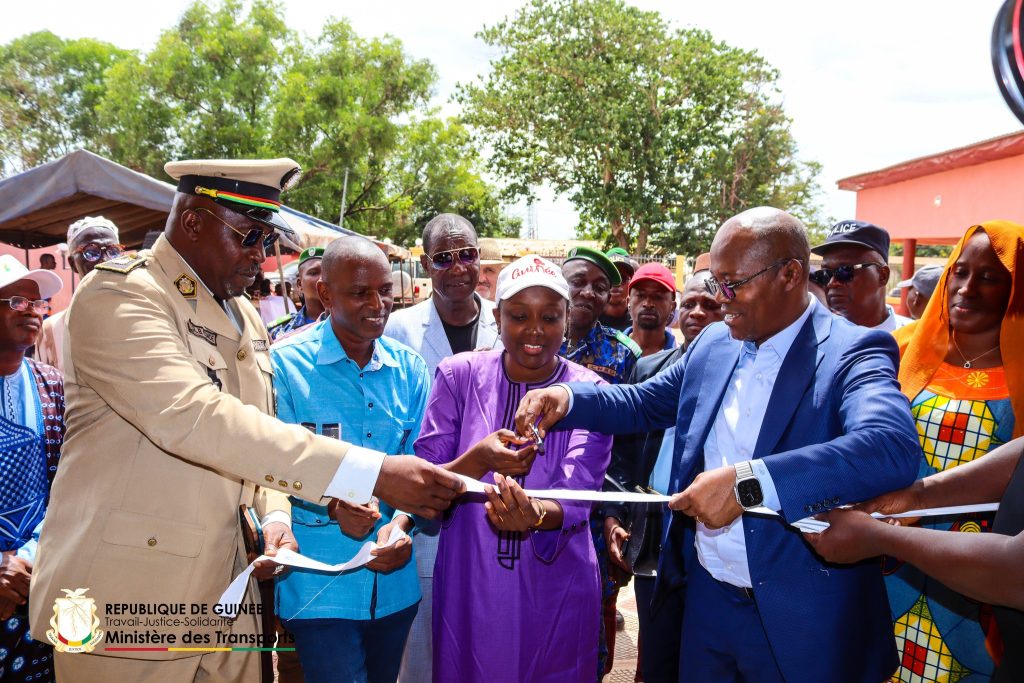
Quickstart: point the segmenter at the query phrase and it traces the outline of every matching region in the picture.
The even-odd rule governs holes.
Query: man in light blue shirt
[[[429,377],[424,360],[408,347],[382,335],[392,307],[392,279],[389,264],[377,246],[358,236],[335,240],[324,252],[322,278],[317,286],[328,317],[271,347],[278,417],[286,422],[300,424],[315,432],[388,454],[412,454],[429,391]],[[391,547],[375,550],[376,558],[363,568],[339,575],[297,570],[277,580],[277,612],[295,639],[307,683],[322,681],[391,682],[397,680],[401,654],[421,597],[410,539],[406,538]],[[414,524],[410,516],[373,499],[367,506],[333,501],[330,508],[292,497],[292,529],[303,554],[332,565],[350,559],[368,539],[383,545],[395,525],[410,533]]]

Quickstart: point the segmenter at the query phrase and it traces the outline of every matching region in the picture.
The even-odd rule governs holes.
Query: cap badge
[[[191,299],[196,298],[197,288],[197,284],[196,280],[186,274],[182,273],[174,282],[177,289],[182,296],[187,299]]]

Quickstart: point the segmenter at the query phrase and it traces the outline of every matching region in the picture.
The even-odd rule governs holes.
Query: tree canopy
[[[242,158],[291,156],[304,168],[304,177],[284,198],[289,205],[335,223],[344,210],[346,227],[406,244],[434,214],[448,210],[471,218],[481,234],[517,233],[519,222],[504,215],[496,189],[482,177],[483,163],[462,123],[441,118],[429,103],[438,78],[432,63],[410,57],[396,38],[368,39],[358,36],[346,20],[331,19],[315,39],[303,39],[285,25],[283,6],[270,0],[255,0],[247,7],[239,0],[212,5],[197,0],[174,25],[163,32],[151,52],[142,55],[93,40],[65,41],[45,31],[28,35],[0,48],[0,145],[4,174],[16,172],[85,147],[141,172],[166,179],[161,168],[167,160],[182,158]],[[345,207],[340,206],[346,168],[349,176]]]
[[[580,213],[580,232],[644,252],[651,242],[674,252],[706,249],[718,225],[731,215],[751,206],[769,204],[788,209],[815,223],[818,164],[799,161],[777,87],[778,74],[758,54],[717,42],[707,31],[673,29],[655,12],[642,11],[619,0],[532,0],[511,18],[484,29],[478,36],[501,54],[491,61],[491,72],[474,83],[460,84],[457,98],[464,106],[464,120],[492,151],[489,162],[494,173],[506,180],[505,198],[531,197],[533,189],[545,183],[569,197]]]

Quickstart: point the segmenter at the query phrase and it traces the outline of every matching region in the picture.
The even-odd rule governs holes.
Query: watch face
[[[737,492],[741,506],[745,508],[755,507],[761,505],[763,501],[763,493],[759,482],[755,477],[738,482],[737,487]]]

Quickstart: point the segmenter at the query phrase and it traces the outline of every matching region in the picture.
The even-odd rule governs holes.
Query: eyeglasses
[[[224,220],[211,211],[199,206],[196,210],[205,212],[211,215],[238,235],[242,236],[241,245],[244,248],[250,248],[256,245],[262,240],[262,245],[265,253],[277,241],[280,235],[275,230],[266,235],[262,228],[252,228],[247,233],[240,230]]]
[[[13,296],[9,298],[0,298],[0,302],[5,302],[14,310],[18,312],[25,312],[31,307],[36,313],[45,314],[49,308],[49,303],[45,300],[30,300],[24,297],[18,296]]]
[[[124,253],[124,246],[120,244],[102,245],[91,243],[78,248],[72,253],[77,254],[81,254],[86,261],[93,263],[102,260],[110,260],[116,258]]]
[[[815,284],[824,289],[834,276],[841,283],[851,282],[858,270],[873,266],[879,266],[882,264],[874,263],[865,263],[855,265],[844,265],[833,268],[821,268],[810,274],[809,279]]]
[[[720,281],[712,275],[707,278],[704,282],[706,289],[711,296],[717,297],[720,291],[725,300],[732,300],[736,298],[735,290],[739,287],[748,283],[754,279],[767,272],[783,265],[792,260],[798,260],[791,258],[786,258],[780,260],[750,276],[742,280],[733,282]]]
[[[479,250],[475,247],[467,247],[463,248],[450,250],[436,253],[430,256],[433,267],[438,270],[445,270],[451,268],[457,258],[462,265],[471,265],[478,262],[479,258]]]

